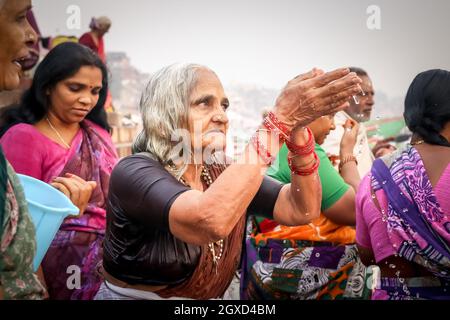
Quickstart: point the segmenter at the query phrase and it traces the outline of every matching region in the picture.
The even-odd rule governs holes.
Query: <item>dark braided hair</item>
[[[436,69],[423,72],[417,75],[410,86],[405,101],[405,106],[404,117],[406,124],[411,131],[429,144],[450,147],[450,142],[444,137],[440,133],[450,120],[450,72]]]
[[[34,124],[40,121],[48,112],[49,104],[47,90],[53,88],[57,83],[73,76],[84,66],[93,66],[99,68],[102,73],[102,88],[99,93],[99,98],[97,104],[85,118],[90,120],[98,125],[108,131],[111,129],[107,122],[107,116],[104,108],[104,104],[106,100],[108,88],[108,77],[107,68],[98,56],[91,49],[76,43],[68,42],[59,45],[50,51],[36,69],[31,87],[24,93],[20,104],[4,108],[0,113],[0,137],[4,135],[9,128],[20,123]]]

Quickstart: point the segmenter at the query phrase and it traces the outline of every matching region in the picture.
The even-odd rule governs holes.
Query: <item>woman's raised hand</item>
[[[340,154],[343,155],[353,154],[354,152],[354,148],[356,144],[359,131],[359,123],[352,119],[347,119],[343,126],[344,130],[344,133],[341,140],[340,145]]]
[[[337,112],[342,110],[349,106],[348,100],[354,95],[362,91],[359,85],[362,81],[358,76],[347,68],[343,68],[325,73],[322,70],[314,68],[310,72],[300,75],[288,82],[288,83],[277,99],[274,111],[279,120],[291,128],[299,126],[305,126],[319,117]]]
[[[62,192],[71,200],[74,205],[78,207],[80,211],[78,215],[82,215],[87,207],[92,194],[97,185],[96,181],[86,181],[81,178],[77,176],[72,174],[66,173],[64,177],[56,177],[50,184],[57,189]]]

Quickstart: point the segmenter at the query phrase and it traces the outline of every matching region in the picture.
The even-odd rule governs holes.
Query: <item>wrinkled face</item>
[[[331,131],[331,130],[335,130],[334,114],[330,115],[324,116],[318,118],[307,126],[312,130],[315,140],[316,143],[320,145],[323,144],[326,138]]]
[[[92,66],[82,66],[75,75],[59,82],[51,89],[47,92],[50,101],[49,112],[53,116],[57,117],[62,122],[68,124],[80,123],[96,105],[99,99],[99,94],[102,87],[102,73],[99,68]]]
[[[224,90],[220,81],[212,71],[204,69],[199,69],[196,74],[197,78],[196,84],[189,97],[190,105],[188,120],[188,127],[190,134],[192,148],[195,152],[209,150],[225,150],[226,144],[226,136],[228,128],[228,118],[225,112],[229,105],[229,101],[225,95]]]
[[[0,91],[16,89],[20,83],[20,77],[22,73],[22,67],[21,62],[30,55],[28,46],[34,44],[37,39],[37,35],[28,22],[26,15],[31,8],[31,0],[6,0],[0,11]]]
[[[356,104],[352,98],[350,101],[350,107],[346,110],[349,115],[355,120],[359,122],[364,122],[369,121],[374,103],[374,91],[372,83],[368,76],[360,76],[362,81],[361,87],[365,93],[364,97],[362,94],[357,95],[357,99],[359,100],[359,104]]]

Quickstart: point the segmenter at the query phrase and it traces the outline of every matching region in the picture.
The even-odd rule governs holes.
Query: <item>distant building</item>
[[[132,113],[137,113],[141,94],[149,78],[148,74],[140,72],[138,69],[131,65],[130,60],[126,53],[122,52],[109,52],[107,55],[107,63],[110,74],[110,89],[113,99],[113,103],[116,109],[120,111]]]

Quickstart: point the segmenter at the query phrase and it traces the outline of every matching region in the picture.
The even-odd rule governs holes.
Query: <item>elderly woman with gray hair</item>
[[[221,155],[225,148],[228,125],[227,110],[229,103],[221,83],[216,74],[206,67],[192,64],[177,65],[164,68],[153,75],[142,97],[140,106],[144,127],[134,144],[134,154],[122,160],[114,170],[111,177],[107,213],[107,227],[104,244],[104,264],[102,270],[105,280],[95,299],[163,299],[178,298],[207,299],[222,298],[232,280],[239,263],[246,219],[246,215],[260,215],[274,219],[284,225],[299,225],[308,223],[320,215],[321,186],[317,173],[319,162],[314,152],[314,138],[306,126],[316,118],[344,109],[352,95],[360,91],[361,80],[347,69],[339,69],[328,73],[315,69],[290,81],[280,94],[273,109],[256,132],[236,163],[229,164]],[[263,175],[285,141],[289,147],[289,161],[292,174],[292,184],[283,185]]]

